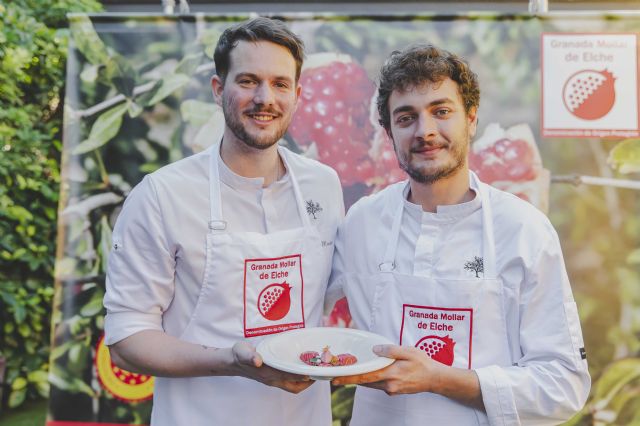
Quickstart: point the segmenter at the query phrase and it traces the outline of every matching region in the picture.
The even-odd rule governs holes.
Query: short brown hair
[[[441,81],[447,77],[457,83],[467,113],[474,107],[479,106],[480,91],[477,76],[469,67],[466,61],[454,54],[430,44],[417,44],[408,47],[401,51],[393,51],[380,71],[380,77],[377,102],[377,106],[380,117],[380,123],[386,130],[390,130],[391,119],[388,102],[392,92],[396,90],[406,90],[430,82],[434,83]]]
[[[224,81],[228,73],[230,66],[230,53],[236,46],[239,41],[248,41],[252,42],[267,41],[280,45],[288,49],[294,58],[296,65],[296,83],[299,78],[304,58],[304,42],[286,26],[282,21],[265,17],[258,17],[235,25],[225,30],[220,37],[216,46],[214,54],[214,59],[217,75]]]

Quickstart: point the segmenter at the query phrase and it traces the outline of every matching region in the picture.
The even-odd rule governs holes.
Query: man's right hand
[[[263,364],[263,360],[252,345],[243,341],[238,342],[231,348],[213,348],[182,341],[161,331],[153,330],[146,330],[128,337],[110,346],[112,360],[118,367],[134,372],[162,377],[235,376],[240,376],[255,380],[269,386],[274,386],[293,393],[299,393],[315,383],[307,377],[279,371]]]
[[[292,393],[299,393],[306,389],[315,382],[307,376],[302,376],[277,370],[263,364],[263,360],[252,345],[246,342],[237,342],[230,350],[233,361],[233,369],[236,375],[252,379],[269,386],[277,387]]]

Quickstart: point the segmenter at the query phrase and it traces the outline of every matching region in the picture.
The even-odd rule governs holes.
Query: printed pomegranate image
[[[472,143],[469,153],[469,168],[477,174],[480,180],[497,188],[513,194],[533,204],[545,213],[547,209],[550,180],[550,172],[543,168],[541,157],[533,133],[527,124],[521,124],[513,126],[505,130],[497,123],[490,123],[486,127],[482,136]]]
[[[259,295],[257,305],[260,314],[266,319],[272,321],[276,321],[285,317],[290,309],[291,301],[290,294],[291,286],[285,282],[280,283],[274,283],[264,288]]]
[[[131,385],[139,385],[148,381],[153,377],[151,376],[137,373],[133,373],[122,369],[118,367],[111,361],[111,367],[113,372],[118,379],[122,382]]]
[[[429,357],[434,360],[446,365],[451,366],[454,360],[454,349],[455,343],[448,335],[443,337],[439,336],[432,335],[421,338],[416,344],[415,347],[426,352]]]
[[[369,112],[372,95],[375,91],[375,85],[362,67],[348,56],[329,53],[311,55],[306,62],[300,78],[302,90],[297,111],[289,128],[289,133],[298,145],[307,150],[309,155],[330,166],[337,171],[343,186],[366,182],[373,176],[374,164],[369,156],[369,151],[374,133],[374,128],[369,119]]]
[[[605,70],[601,71],[591,70],[582,70],[572,75],[566,82],[563,89],[563,98],[564,104],[568,111],[576,117],[587,120],[595,120],[603,117],[611,110],[615,102],[615,90],[614,85],[615,79],[610,71]]]
[[[535,179],[537,173],[537,169],[535,165],[535,152],[528,142],[522,139],[516,139],[500,138],[487,148],[481,150],[470,152],[469,161],[471,169],[475,171],[483,182],[488,183],[492,183],[498,181],[506,181],[517,182]]]

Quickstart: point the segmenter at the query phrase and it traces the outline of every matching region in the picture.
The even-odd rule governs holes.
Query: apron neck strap
[[[470,173],[475,188],[477,188],[477,196],[481,199],[482,221],[483,231],[482,235],[483,243],[483,249],[482,253],[483,257],[484,277],[487,279],[493,279],[497,277],[495,242],[494,238],[492,210],[488,192],[487,191],[474,173]],[[409,183],[399,186],[400,204],[395,213],[391,230],[391,235],[385,251],[383,262],[378,265],[381,272],[390,272],[396,269],[395,255],[396,255],[404,209],[404,190]]]
[[[486,279],[493,279],[497,278],[496,254],[492,210],[488,188],[480,181],[475,173],[471,172],[471,176],[481,201],[483,233],[483,249],[482,254],[483,258],[483,274]]]
[[[392,272],[396,267],[395,256],[399,239],[400,231],[404,209],[404,195],[403,197],[404,189],[409,183],[408,181],[406,185],[399,185],[399,191],[400,199],[399,206],[395,212],[391,229],[391,235],[385,251],[383,262],[379,264],[379,270],[382,272]]]
[[[222,210],[222,200],[220,186],[220,176],[219,167],[221,142],[213,145],[210,149],[209,185],[210,213],[209,230],[214,233],[221,233],[226,232],[227,224],[223,217]],[[288,172],[293,189],[297,207],[302,223],[304,227],[310,227],[311,223],[304,206],[304,202],[301,191],[293,170],[290,166],[288,160],[288,154],[287,150],[278,145],[278,153],[284,164],[287,172]]]

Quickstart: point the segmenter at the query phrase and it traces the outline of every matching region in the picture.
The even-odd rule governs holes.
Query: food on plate
[[[356,364],[357,359],[353,354],[346,353],[334,355],[329,351],[329,346],[325,346],[323,349],[321,354],[315,351],[306,351],[300,354],[300,359],[306,364],[314,366],[320,366],[324,367],[331,366],[344,366]]]

